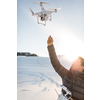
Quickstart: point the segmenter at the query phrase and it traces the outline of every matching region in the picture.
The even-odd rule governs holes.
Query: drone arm
[[[29,8],[33,16],[34,16],[34,13],[31,8]]]
[[[39,16],[37,16],[37,22],[39,25]]]
[[[55,13],[55,11],[50,11],[50,13]]]
[[[42,5],[40,5],[42,10],[44,9]]]
[[[52,17],[50,13],[50,22],[52,19]]]
[[[46,24],[46,19],[45,22],[44,27]]]

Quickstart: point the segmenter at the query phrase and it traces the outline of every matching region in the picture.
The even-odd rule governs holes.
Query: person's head
[[[82,72],[84,69],[84,58],[83,58],[79,56],[78,57],[75,61],[73,61],[71,68],[72,70]]]

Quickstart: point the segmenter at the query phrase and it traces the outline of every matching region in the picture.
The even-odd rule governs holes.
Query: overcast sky
[[[84,56],[83,50],[84,40],[84,0],[44,0],[43,2],[49,3],[51,5],[44,5],[44,7],[47,11],[49,8],[53,9],[62,7],[64,8],[60,10],[56,13],[53,13],[52,16],[52,21],[48,21],[46,22],[46,26],[40,25],[42,24],[37,24],[37,19],[34,15],[33,17],[29,9],[30,7],[34,12],[35,13],[41,11],[40,5],[38,4],[34,4],[32,3],[37,1],[35,0],[17,0],[17,52],[26,52],[35,53],[40,56],[44,57],[48,56],[47,45],[47,40],[49,35],[51,35],[52,36],[54,40],[54,44],[56,51],[57,55],[63,55],[61,54],[68,55],[77,55]]]

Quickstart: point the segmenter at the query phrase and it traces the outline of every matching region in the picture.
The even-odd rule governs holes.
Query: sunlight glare
[[[68,53],[70,54],[65,54],[65,58],[72,62],[78,58],[78,57],[77,53],[76,55],[74,54],[72,54]]]
[[[60,48],[59,52],[61,53],[66,56],[65,57],[65,58],[71,61],[73,61],[77,59],[79,55],[80,56],[83,56],[83,48],[82,50],[83,46],[80,40],[74,36],[69,35],[71,36],[63,36],[61,41],[62,41],[60,45],[61,50]]]
[[[45,32],[46,30],[46,33],[51,35],[53,37],[54,41],[54,47],[56,47],[56,51],[58,55],[65,55],[65,58],[71,61],[75,61],[74,60],[78,58],[76,57],[83,55],[83,44],[78,36],[76,36],[74,32],[66,27],[66,26],[58,24],[57,22],[53,21],[53,22],[48,24],[46,27],[42,27],[41,25],[41,27]],[[61,28],[58,28],[59,27]]]

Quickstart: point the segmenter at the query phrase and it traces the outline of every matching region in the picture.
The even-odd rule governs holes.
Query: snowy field
[[[57,100],[57,96],[58,97],[56,92],[55,89],[59,92],[57,93],[61,93],[61,89],[59,85],[60,84],[62,84],[62,81],[60,77],[55,71],[52,66],[50,62],[50,59],[47,57],[19,57],[18,55],[17,60],[17,100]],[[59,59],[62,65],[68,69],[70,68],[71,64],[71,62],[70,62],[64,58],[63,57],[59,57]]]

